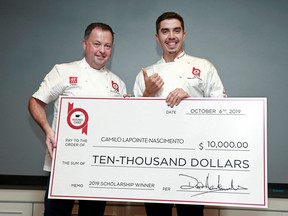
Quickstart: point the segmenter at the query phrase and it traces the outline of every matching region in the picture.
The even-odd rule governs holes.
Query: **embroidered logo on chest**
[[[119,85],[115,82],[113,80],[111,81],[112,87],[112,88],[118,92],[119,92]]]
[[[192,74],[198,77],[200,77],[201,71],[201,70],[194,67],[193,66],[192,73]]]
[[[69,84],[74,85],[78,83],[78,77],[69,77]]]

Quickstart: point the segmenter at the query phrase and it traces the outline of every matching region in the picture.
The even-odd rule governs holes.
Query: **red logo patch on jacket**
[[[200,77],[201,71],[201,70],[194,67],[193,66],[192,73],[192,74],[198,77]]]
[[[73,84],[71,85],[76,84],[78,83],[78,77],[69,77],[69,84]]]
[[[119,85],[115,82],[114,83],[113,79],[111,85],[112,83],[112,88],[118,92],[119,92]]]

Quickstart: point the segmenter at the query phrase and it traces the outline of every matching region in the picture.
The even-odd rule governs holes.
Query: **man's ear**
[[[82,42],[82,46],[84,50],[86,50],[87,44],[87,43],[84,39]]]
[[[155,34],[155,39],[157,43],[159,43],[159,39],[158,34]]]

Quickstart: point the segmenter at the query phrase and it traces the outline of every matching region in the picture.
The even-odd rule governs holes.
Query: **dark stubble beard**
[[[176,51],[169,51],[169,54],[176,54]]]

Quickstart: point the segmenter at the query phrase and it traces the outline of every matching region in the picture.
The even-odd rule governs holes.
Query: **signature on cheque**
[[[203,182],[195,177],[185,174],[179,174],[179,176],[184,178],[188,182],[186,183],[181,185],[180,188],[182,190],[188,191],[190,190],[194,192],[197,191],[197,193],[191,196],[197,196],[203,194],[216,192],[225,191],[235,191],[233,192],[247,190],[249,189],[245,187],[235,183],[234,179],[232,179],[226,184],[228,185],[223,185],[221,181],[221,175],[217,175],[217,181],[215,183],[211,183],[212,181],[210,177],[210,176],[209,172]]]

